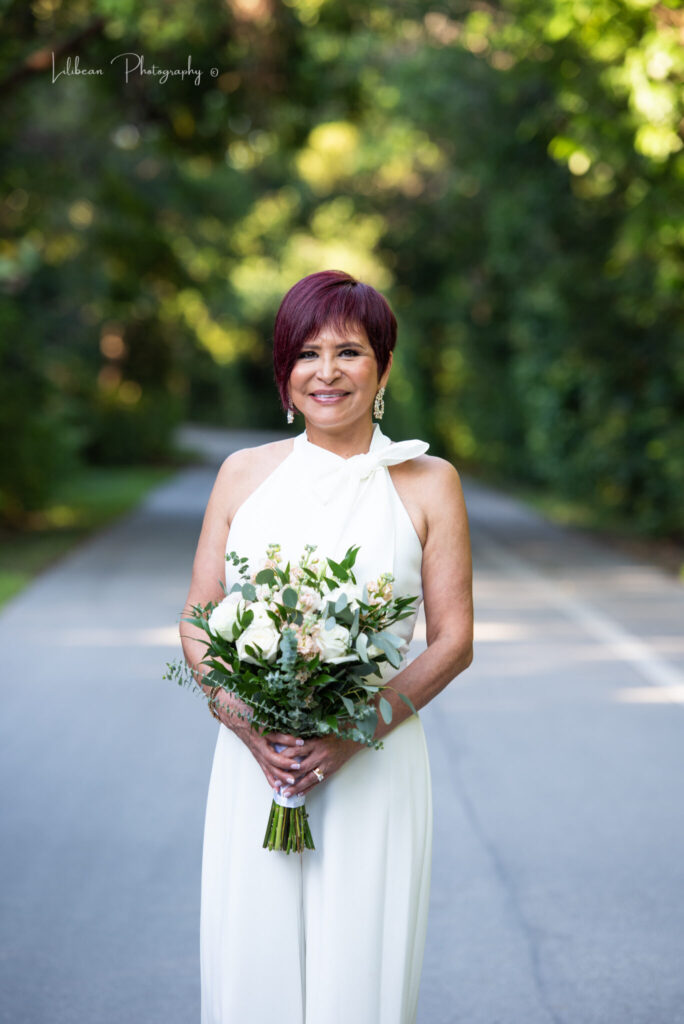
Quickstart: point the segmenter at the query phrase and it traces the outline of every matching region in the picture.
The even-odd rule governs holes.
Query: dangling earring
[[[293,404],[290,399],[288,406],[287,413],[287,423],[291,425],[294,421],[295,416]]]
[[[375,397],[373,408],[373,414],[376,420],[381,420],[384,413],[384,398],[385,388],[383,385],[378,391]]]

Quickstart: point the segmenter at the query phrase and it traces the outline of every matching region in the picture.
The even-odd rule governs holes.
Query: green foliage
[[[172,470],[155,467],[93,467],[85,466],[55,482],[51,501],[37,511],[29,513],[23,517],[21,530],[0,526],[0,605],[20,591],[37,574],[45,569],[90,533],[131,509],[154,487],[165,479]]]
[[[540,485],[629,519],[647,532],[682,534],[681,494],[684,481],[683,142],[684,19],[678,3],[505,0],[497,5],[412,2],[248,4],[150,0],[147,4],[64,1],[44,6],[5,5],[0,16],[0,93],[6,100],[0,133],[3,152],[0,261],[1,321],[26,349],[4,392],[13,400],[16,460],[26,463],[2,484],[3,515],[20,516],[50,493],[55,466],[77,453],[101,463],[164,458],[173,426],[182,416],[236,427],[284,425],[269,365],[273,318],[283,293],[303,274],[328,267],[346,268],[385,291],[400,321],[400,340],[386,398],[389,434],[427,437],[459,465]],[[144,54],[148,66],[202,69],[201,80],[133,76],[124,84],[118,55],[126,51]],[[58,71],[70,55],[103,75],[51,79],[51,67],[38,58],[55,49]]]
[[[289,568],[272,572],[271,592],[260,600],[273,604],[278,586],[275,579],[285,583],[282,602],[268,612],[275,629],[270,655],[260,647],[254,636],[241,635],[255,620],[255,607],[263,613],[264,605],[248,605],[258,599],[255,587],[250,581],[240,585],[241,601],[192,606],[192,615],[182,618],[205,634],[206,651],[200,663],[206,670],[204,684],[234,695],[249,709],[247,713],[252,726],[262,731],[281,731],[300,736],[335,735],[375,747],[383,746],[374,736],[378,720],[374,699],[387,684],[369,679],[371,675],[382,677],[381,665],[385,662],[398,669],[404,660],[400,650],[405,641],[388,629],[416,602],[415,596],[386,597],[371,603],[360,601],[353,617],[346,606],[336,611],[337,602],[329,601],[307,621],[301,611],[308,606],[300,588],[312,586],[321,598],[326,578],[338,586],[349,580],[359,547],[350,547],[340,564],[327,557],[313,581],[303,584],[315,547],[308,544],[290,581]],[[360,630],[355,638],[343,638],[341,653],[325,659],[319,647],[300,651],[296,629],[304,623],[304,633],[329,616],[337,626],[354,618]],[[165,676],[182,685],[194,686],[195,675],[183,660],[168,664]],[[391,721],[392,709],[386,698],[379,698],[379,709],[385,723]],[[232,551],[227,556],[244,579],[244,558]],[[393,578],[384,575],[380,580],[388,582]],[[371,657],[370,643],[376,648]],[[270,558],[277,546],[270,547]],[[216,608],[218,618],[211,618]]]

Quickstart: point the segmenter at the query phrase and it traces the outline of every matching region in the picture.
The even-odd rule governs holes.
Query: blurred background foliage
[[[164,463],[172,457],[173,428],[183,420],[237,427],[286,427],[271,375],[270,347],[274,315],[285,290],[306,273],[329,268],[345,269],[384,291],[400,320],[399,342],[387,398],[386,430],[392,437],[423,436],[460,468],[542,489],[651,535],[681,537],[684,466],[684,98],[684,12],[678,0],[516,0],[434,3],[417,0],[222,0],[8,0],[0,5],[1,170],[0,313],[1,521],[19,527],[48,505],[61,480],[90,466]],[[159,71],[189,68],[195,74],[162,76]]]

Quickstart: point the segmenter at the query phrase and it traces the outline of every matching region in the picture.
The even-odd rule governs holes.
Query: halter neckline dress
[[[432,796],[428,755],[420,716],[411,715],[384,737],[384,749],[361,748],[340,770],[307,793],[306,804],[316,850],[290,855],[261,848],[273,792],[247,746],[229,729],[220,724],[210,779],[204,830],[200,931],[202,1024],[414,1024],[428,917],[432,839]],[[292,451],[243,503],[233,517],[226,548],[248,557],[252,570],[261,566],[268,544],[280,543],[283,562],[297,563],[307,543],[317,544],[316,555],[340,560],[350,545],[361,545],[353,571],[360,586],[387,571],[395,575],[394,593],[419,596],[415,613],[392,627],[409,643],[422,596],[422,546],[387,468],[425,453],[429,445],[421,440],[393,443],[375,424],[369,451],[346,459],[310,442],[304,432],[295,437]],[[226,562],[227,589],[236,581],[235,568]],[[384,665],[383,680],[401,671]]]

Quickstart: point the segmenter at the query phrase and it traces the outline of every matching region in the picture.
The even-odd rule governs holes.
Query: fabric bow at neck
[[[342,490],[348,488],[350,484],[356,485],[369,477],[382,467],[389,467],[417,457],[425,453],[429,447],[429,443],[419,440],[407,440],[399,442],[392,442],[385,446],[340,461],[339,465],[312,480],[312,488],[323,503],[327,503]]]

